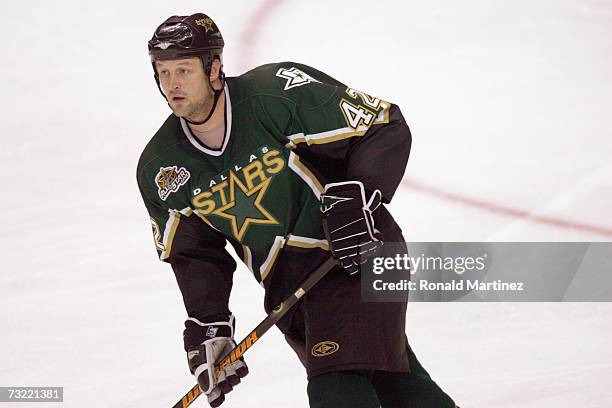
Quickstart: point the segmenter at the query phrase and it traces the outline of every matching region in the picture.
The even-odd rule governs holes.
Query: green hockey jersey
[[[403,175],[410,148],[410,133],[397,106],[344,85],[325,74],[302,64],[284,62],[261,66],[238,77],[227,78],[225,82],[225,135],[221,148],[216,150],[203,145],[193,133],[184,119],[170,115],[145,148],[138,163],[137,178],[139,187],[150,216],[155,245],[160,259],[172,264],[190,316],[201,317],[226,313],[235,263],[225,249],[226,241],[230,243],[258,281],[268,290],[276,293],[266,303],[271,305],[293,288],[314,266],[304,260],[323,259],[329,249],[323,233],[319,208],[319,197],[326,183],[347,180],[359,180],[368,190],[381,189],[385,203],[390,201]],[[288,258],[303,265],[302,272],[279,271],[280,258]]]

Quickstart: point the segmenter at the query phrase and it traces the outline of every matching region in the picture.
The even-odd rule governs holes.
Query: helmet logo
[[[171,44],[170,42],[161,42],[157,44],[154,46],[160,48],[164,50],[168,48]]]
[[[207,18],[195,20],[196,25],[198,25],[204,27],[206,33],[207,33],[214,28],[212,28],[213,21],[212,19],[207,17]]]

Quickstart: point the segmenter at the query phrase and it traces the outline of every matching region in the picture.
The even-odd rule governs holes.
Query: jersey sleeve
[[[286,136],[287,146],[301,156],[314,158],[314,161],[321,162],[320,158],[324,158],[341,169],[342,179],[361,181],[368,190],[381,189],[384,202],[390,202],[404,174],[411,146],[411,135],[410,130],[399,108],[395,105],[353,88],[349,87],[321,72],[305,65],[292,63],[281,63],[276,74],[282,97],[271,104],[284,104],[285,113],[277,109],[279,116],[287,125],[283,132]]]
[[[208,225],[189,210],[179,211],[163,207],[161,203],[148,196],[139,178],[140,190],[150,217],[155,246],[160,259],[171,264],[181,293],[188,316],[204,321],[210,321],[223,318],[231,313],[228,304],[233,281],[233,273],[236,268],[236,262],[225,249],[226,241],[223,235]]]

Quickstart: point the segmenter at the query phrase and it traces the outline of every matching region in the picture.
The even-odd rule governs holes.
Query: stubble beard
[[[176,116],[184,118],[190,121],[199,121],[204,119],[209,114],[213,104],[213,96],[207,95],[196,101],[190,103],[179,109],[175,107],[171,107],[173,111]]]

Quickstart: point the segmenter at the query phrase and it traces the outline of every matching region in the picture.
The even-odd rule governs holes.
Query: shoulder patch
[[[276,76],[282,78],[286,80],[284,90],[287,90],[296,87],[308,84],[312,82],[321,82],[295,67],[290,68],[281,68],[277,71]]]
[[[158,195],[164,202],[172,192],[177,192],[181,186],[185,185],[190,177],[190,172],[183,167],[179,168],[176,166],[172,166],[168,167],[161,167],[155,178],[155,182],[158,188]]]

